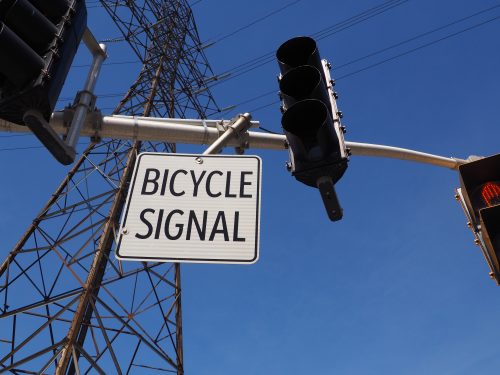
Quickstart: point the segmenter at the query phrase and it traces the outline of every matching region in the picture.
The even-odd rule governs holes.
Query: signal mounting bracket
[[[480,248],[483,255],[487,263],[490,270],[489,276],[500,286],[500,275],[496,273],[491,260],[486,249],[486,246],[482,234],[481,226],[475,224],[470,213],[462,193],[462,188],[457,188],[455,198],[460,204],[464,212],[467,219],[467,225],[473,233],[475,239],[474,242]]]

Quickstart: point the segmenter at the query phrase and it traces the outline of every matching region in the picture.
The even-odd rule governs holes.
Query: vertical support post
[[[93,55],[93,60],[83,91],[79,92],[78,100],[69,131],[66,138],[66,142],[69,147],[74,149],[79,139],[81,129],[85,122],[88,112],[94,108],[90,108],[94,96],[93,92],[103,63],[107,57],[106,50],[107,50],[106,45],[98,43],[88,28],[84,32],[83,40],[87,47]]]

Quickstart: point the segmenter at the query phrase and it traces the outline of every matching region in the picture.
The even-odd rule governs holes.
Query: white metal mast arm
[[[213,144],[223,134],[225,129],[233,123],[227,120],[172,119],[120,116],[102,116],[91,116],[81,129],[81,136],[148,141],[166,141],[177,143],[207,145]],[[355,142],[346,142],[346,146],[350,149],[352,155],[380,157],[413,161],[452,169],[456,169],[461,165],[478,158],[471,155],[467,160],[451,157],[445,157],[397,147]],[[247,131],[238,136],[225,139],[227,146],[249,148],[283,150],[287,148],[287,143],[284,135],[251,131]],[[50,122],[55,132],[64,136],[68,131],[68,126],[64,120],[64,112],[55,112]],[[27,127],[13,124],[0,119],[0,131],[15,132],[30,132]],[[259,121],[250,121],[250,127],[259,127]]]

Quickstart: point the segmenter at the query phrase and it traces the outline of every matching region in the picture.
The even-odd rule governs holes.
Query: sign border
[[[262,161],[260,157],[256,155],[227,155],[223,154],[213,155],[170,153],[145,152],[138,154],[134,169],[132,179],[129,187],[125,204],[121,217],[118,238],[116,242],[115,255],[117,259],[128,261],[152,261],[165,262],[200,263],[227,264],[253,264],[257,262],[259,258],[260,221],[261,203],[261,189]],[[186,157],[194,158],[198,157],[203,158],[232,158],[236,159],[247,158],[253,158],[257,160],[257,182],[256,213],[255,248],[252,258],[243,260],[239,259],[223,259],[191,258],[159,257],[145,257],[126,256],[120,255],[119,251],[123,236],[123,228],[125,226],[130,205],[131,196],[135,186],[137,173],[143,155]]]

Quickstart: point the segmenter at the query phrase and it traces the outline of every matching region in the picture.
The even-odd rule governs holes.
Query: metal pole
[[[91,123],[86,123],[81,132],[82,136],[98,136],[104,138],[130,139],[148,141],[169,139],[173,143],[198,144],[211,144],[216,141],[219,136],[219,132],[214,126],[207,126],[206,122],[215,120],[147,119],[143,118],[120,116],[103,116],[101,129],[94,129]],[[457,170],[458,166],[479,158],[474,156],[464,159],[434,155],[413,150],[383,145],[354,142],[346,142],[346,146],[350,149],[352,155],[390,158],[417,162]],[[284,135],[248,131],[248,148],[283,150],[287,148],[287,143]],[[63,112],[55,112],[50,123],[56,132],[64,134]],[[0,120],[0,131],[17,132],[29,132],[28,128]],[[229,137],[225,140],[227,146],[236,147],[240,146],[238,139]],[[259,123],[253,121],[250,125],[255,126]],[[225,124],[230,124],[226,120]]]
[[[83,91],[79,92],[78,102],[76,104],[76,108],[66,140],[68,146],[74,149],[80,136],[81,129],[85,122],[88,113],[94,109],[90,107],[94,96],[93,93],[103,62],[107,58],[106,49],[107,51],[106,45],[98,43],[88,28],[84,32],[83,40],[87,47],[93,55],[93,60]]]
[[[350,148],[352,155],[363,156],[368,156],[399,159],[402,160],[406,160],[433,165],[456,170],[461,165],[470,161],[476,157],[471,156],[467,160],[451,157],[445,157],[421,152],[413,150],[389,146],[383,145],[352,142],[346,142],[347,147]]]
[[[394,159],[414,161],[418,163],[430,164],[439,167],[454,169],[458,169],[460,165],[467,163],[472,160],[478,158],[477,156],[470,156],[466,159],[468,160],[451,157],[446,157],[408,149],[404,148],[372,144],[370,143],[346,142],[347,147],[351,150],[352,155],[363,156],[373,156],[383,158],[389,158]]]

